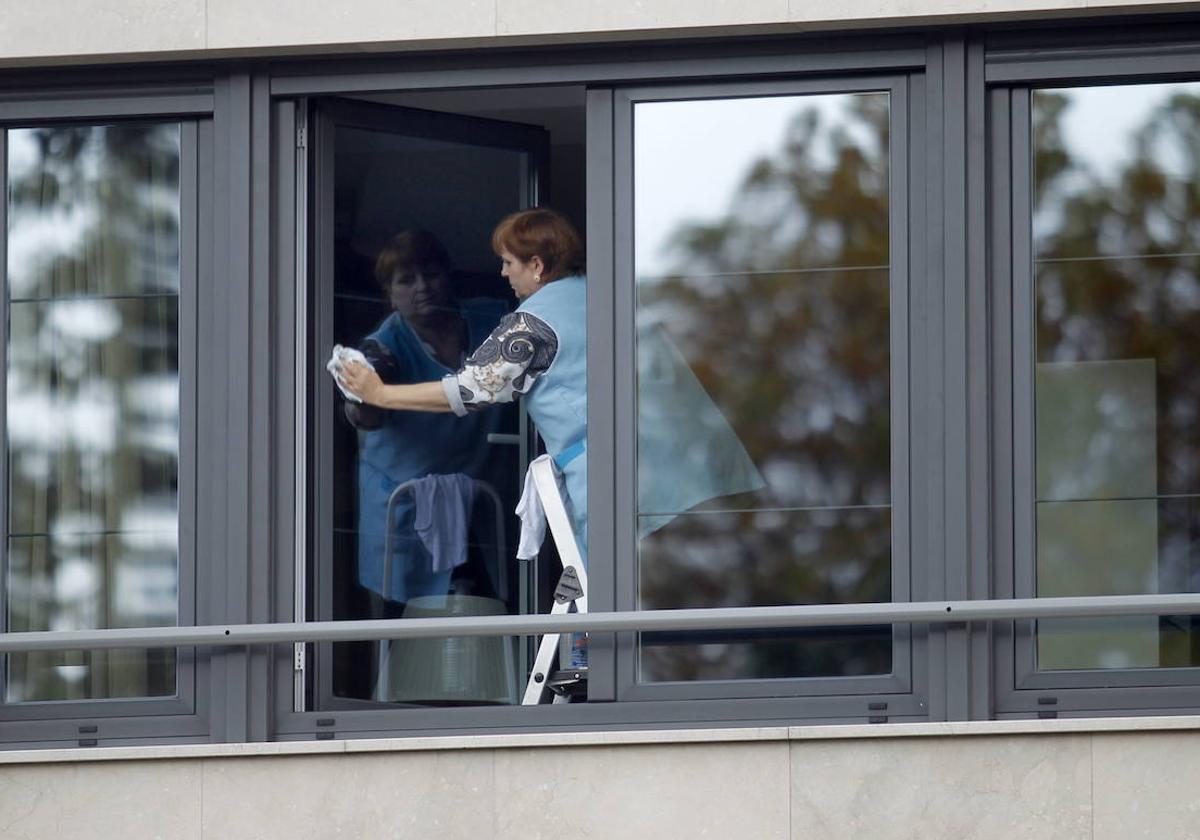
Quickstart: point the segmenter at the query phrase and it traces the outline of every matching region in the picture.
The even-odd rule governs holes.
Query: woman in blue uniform
[[[566,503],[584,562],[587,557],[587,459],[586,282],[583,273],[583,244],[577,232],[562,216],[546,208],[519,212],[503,220],[493,233],[493,248],[502,260],[502,272],[521,302],[516,311],[506,316],[458,370],[435,381],[389,386],[363,365],[349,365],[341,373],[343,384],[370,404],[402,413],[452,412],[460,418],[479,416],[481,409],[524,396],[531,417],[565,481]],[[641,434],[651,445],[639,448],[643,463],[639,473],[639,511],[666,512],[639,518],[639,537],[666,525],[678,513],[713,498],[763,487],[762,479],[734,432],[683,359],[660,330],[649,330],[638,338],[645,358],[639,360]],[[583,642],[577,638],[572,666],[587,663]]]
[[[388,384],[363,365],[348,364],[341,373],[342,384],[370,405],[385,409],[391,414],[416,417],[451,412],[462,422],[493,413],[480,410],[525,396],[527,409],[550,454],[564,474],[568,506],[581,550],[586,559],[587,481],[586,426],[586,289],[582,240],[572,225],[556,211],[542,208],[518,212],[504,219],[493,233],[492,246],[503,262],[501,271],[521,303],[515,312],[506,315],[457,370],[423,382]]]
[[[462,474],[475,478],[492,478],[487,435],[496,430],[502,417],[497,412],[446,418],[411,412],[385,411],[369,404],[345,403],[346,416],[359,431],[358,483],[359,487],[358,567],[361,584],[391,601],[403,603],[416,596],[446,594],[453,570],[434,560],[413,530],[413,498],[406,493],[397,499],[390,525],[392,530],[391,575],[385,592],[384,572],[388,498],[400,483],[432,474]],[[489,299],[454,301],[450,289],[450,258],[439,240],[426,230],[407,230],[392,237],[377,256],[374,274],[393,311],[359,346],[385,381],[395,385],[418,383],[448,375],[462,366],[467,351],[483,342],[507,310],[503,302]]]
[[[478,415],[480,409],[525,396],[526,406],[550,454],[564,475],[568,508],[585,563],[587,520],[587,455],[586,286],[581,238],[569,222],[552,210],[541,208],[516,213],[503,220],[493,233],[492,246],[502,261],[502,272],[521,302],[516,311],[506,316],[458,370],[435,381],[389,387],[364,366],[348,366],[342,373],[343,384],[370,404],[410,412],[452,412],[462,419]],[[711,499],[761,488],[765,483],[730,425],[664,331],[649,324],[638,330],[639,471],[638,505],[639,517],[640,538],[669,523],[674,515]]]

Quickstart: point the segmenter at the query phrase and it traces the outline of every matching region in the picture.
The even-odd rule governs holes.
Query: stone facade
[[[566,735],[524,736],[118,749],[0,755],[0,825],[6,840],[99,840],[162,837],[174,840],[322,840],[333,837],[408,837],[536,840],[575,837],[665,838],[686,837],[847,840],[940,837],[973,840],[1018,836],[1032,840],[1127,840],[1138,837],[1193,837],[1200,831],[1200,811],[1193,792],[1200,773],[1200,720],[1162,718],[1124,721],[1053,721]]]

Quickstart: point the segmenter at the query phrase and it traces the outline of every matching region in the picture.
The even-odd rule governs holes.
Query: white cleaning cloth
[[[362,403],[362,399],[343,387],[340,374],[343,366],[351,362],[358,362],[370,369],[374,370],[373,366],[361,351],[354,348],[344,347],[340,344],[334,346],[331,357],[326,366],[328,370],[334,378],[337,386],[345,398],[356,403]]]
[[[541,461],[552,460],[549,455],[543,455],[531,462],[526,474],[522,495],[514,512],[519,517],[521,524],[517,558],[523,560],[535,558],[538,554],[545,537],[547,522],[545,510],[533,476],[533,465]],[[562,473],[556,467],[553,471],[560,496],[565,496]]]

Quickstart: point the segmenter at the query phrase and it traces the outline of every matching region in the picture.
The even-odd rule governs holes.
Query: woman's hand
[[[362,399],[365,404],[396,411],[448,412],[452,409],[440,380],[409,384],[385,385],[377,373],[359,362],[348,362],[339,367],[336,374],[338,381],[346,390]]]
[[[376,372],[358,362],[349,362],[339,368],[339,380],[344,387],[362,399],[365,404],[382,406],[382,391],[384,384]]]

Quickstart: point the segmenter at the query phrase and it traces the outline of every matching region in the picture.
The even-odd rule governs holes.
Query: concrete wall
[[[529,42],[620,39],[651,35],[771,32],[1013,18],[1033,19],[1039,16],[1195,9],[1200,3],[1148,0],[841,0],[835,3],[812,0],[475,0],[251,0],[0,0],[0,64],[12,65],[252,54],[408,49]]]
[[[338,742],[143,749],[0,755],[0,835],[7,840],[139,840],[144,837],[177,840],[315,840],[327,838],[636,838],[817,838],[821,840],[919,838],[1061,840],[1200,837],[1200,722],[1193,718],[1114,722],[1064,721],[864,727],[822,728],[562,736],[570,745],[550,746],[558,736],[506,736],[402,742]]]

